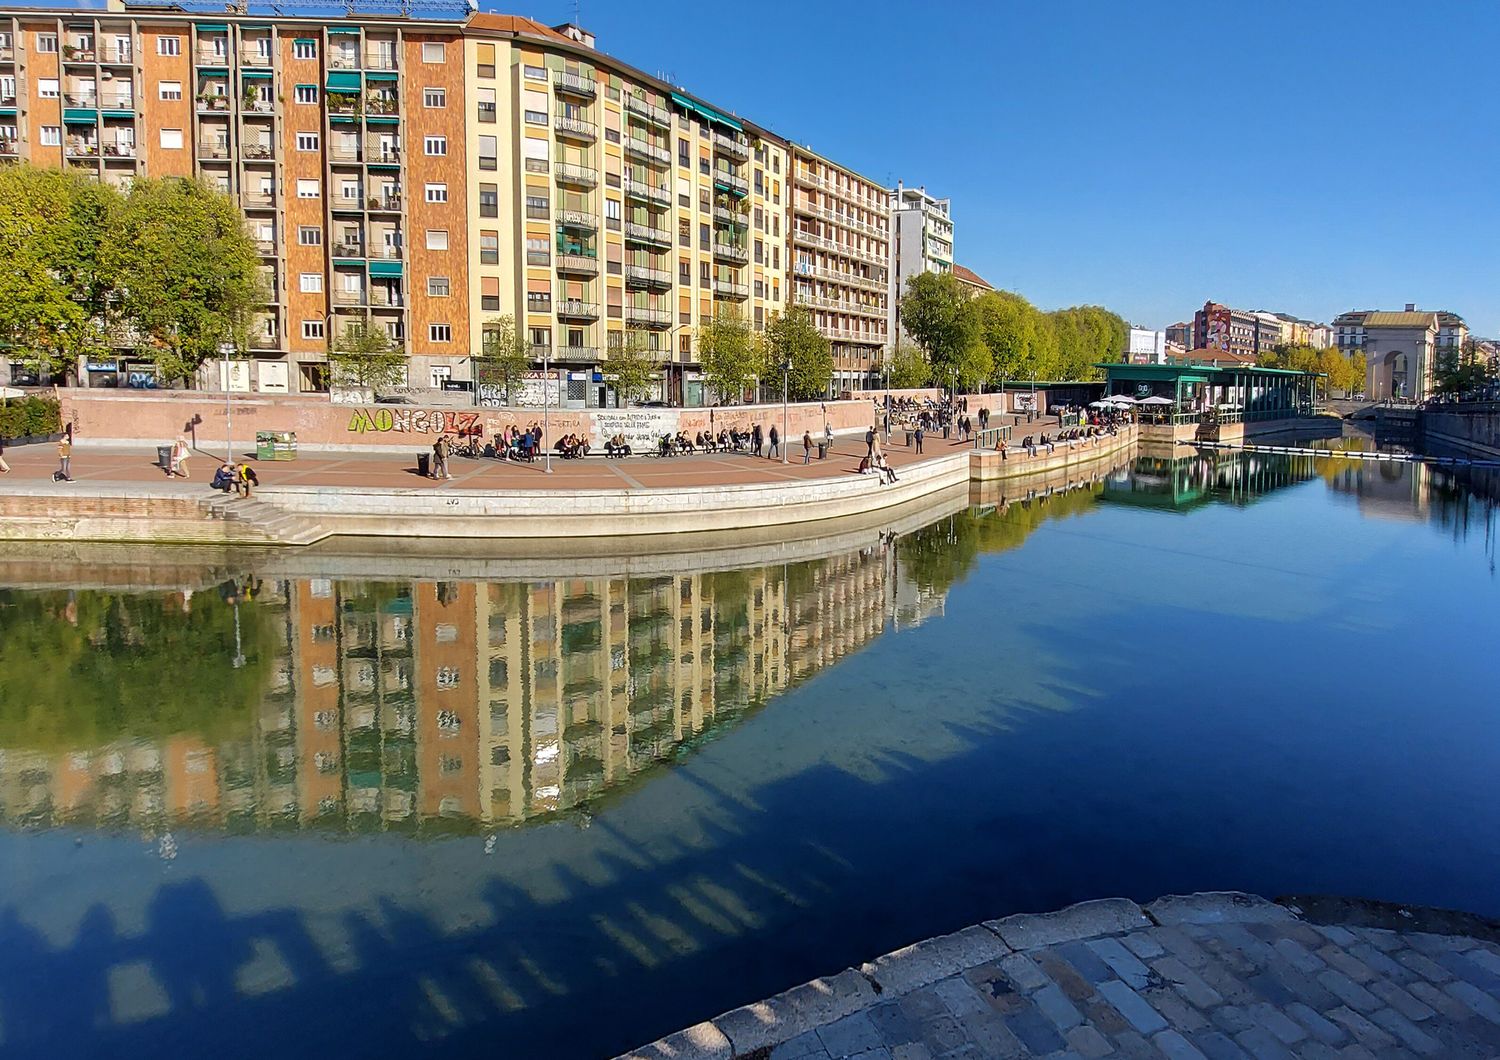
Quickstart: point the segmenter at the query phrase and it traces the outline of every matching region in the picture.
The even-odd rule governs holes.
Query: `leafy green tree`
[[[928,386],[931,380],[931,368],[922,350],[898,337],[889,355],[888,366],[888,385],[896,389],[914,389]]]
[[[407,381],[408,360],[404,352],[396,347],[384,328],[373,326],[366,320],[352,320],[345,324],[328,356],[331,381],[335,387],[367,388],[376,391],[404,385]]]
[[[706,380],[722,399],[737,400],[755,377],[764,377],[767,372],[763,338],[753,330],[748,320],[735,309],[720,305],[710,320],[701,324],[697,331],[698,356]]]
[[[804,306],[792,305],[786,312],[772,317],[765,330],[766,362],[778,372],[781,366],[789,363],[788,394],[791,400],[803,401],[826,397],[833,372],[831,345],[814,324],[811,312]]]
[[[970,309],[978,336],[990,353],[992,360],[992,371],[996,380],[1026,378],[1030,377],[1028,366],[1034,362],[1038,331],[1042,326],[1042,316],[1031,303],[1018,294],[1006,291],[987,291],[970,300]]]
[[[926,353],[935,378],[940,382],[947,378],[951,369],[956,369],[975,337],[974,315],[969,311],[969,292],[952,274],[924,273],[910,279],[900,304],[902,324],[913,340]]]
[[[616,393],[623,408],[644,399],[651,393],[653,385],[660,377],[660,367],[654,352],[648,348],[645,335],[636,329],[623,333],[620,341],[609,344],[602,366],[602,373]],[[621,333],[611,333],[611,339]]]
[[[953,375],[961,392],[975,392],[981,383],[991,378],[993,374],[993,357],[985,343],[975,335],[954,364]]]
[[[1128,325],[1117,315],[1099,306],[1075,306],[1049,313],[1057,342],[1057,354],[1052,376],[1059,379],[1094,379],[1100,372],[1093,365],[1118,360],[1126,348]]]
[[[514,315],[507,314],[487,320],[482,330],[482,350],[476,366],[476,381],[504,386],[507,406],[514,403],[514,392],[524,379],[532,364],[530,347],[526,337],[517,325]]]
[[[120,196],[112,189],[61,170],[15,165],[0,168],[0,250],[6,265],[0,272],[0,334],[12,347],[14,357],[35,371],[55,377],[76,365],[78,358],[109,349],[109,322],[115,303],[111,293],[116,285],[109,253],[118,243],[114,232]]]
[[[257,250],[247,231],[243,216],[229,197],[200,183],[176,178],[135,181],[123,203],[118,230],[123,315],[136,332],[143,353],[154,360],[162,378],[190,380],[204,362],[218,356],[225,343],[243,349],[256,308],[265,301]]]

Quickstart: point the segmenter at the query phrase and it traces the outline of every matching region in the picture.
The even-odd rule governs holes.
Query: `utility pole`
[[[788,440],[787,436],[788,424],[789,375],[791,367],[791,362],[789,358],[782,364],[784,381],[783,392],[783,427],[781,440],[782,460],[783,464],[788,463]]]
[[[544,347],[544,415],[542,443],[544,448],[544,473],[551,474],[552,470],[550,456],[550,427],[549,423],[550,391],[552,383],[550,375],[550,344]]]

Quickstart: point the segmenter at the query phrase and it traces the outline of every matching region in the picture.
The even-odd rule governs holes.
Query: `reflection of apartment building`
[[[817,328],[833,344],[834,392],[878,386],[882,354],[888,339],[890,193],[885,188],[800,146],[794,145],[790,245],[794,301],[809,308]]]
[[[892,620],[901,628],[941,611],[942,599],[905,583],[894,551],[872,551],[783,567],[653,578],[586,578],[524,583],[293,581],[284,585],[284,646],[272,664],[269,682],[240,732],[224,737],[190,733],[55,755],[11,749],[0,753],[0,818],[25,823],[70,822],[147,828],[201,825],[241,830],[319,828],[338,832],[459,830],[518,822],[579,807],[680,752],[683,746],[872,642]],[[249,606],[282,608],[268,593]]]
[[[907,284],[913,277],[926,273],[946,274],[954,272],[953,229],[950,200],[936,198],[926,193],[925,188],[907,188],[901,182],[891,193],[889,297],[889,334],[894,342],[900,326],[900,300]]]

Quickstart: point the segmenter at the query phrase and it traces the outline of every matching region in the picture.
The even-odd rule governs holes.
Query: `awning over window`
[[[64,109],[63,118],[65,123],[97,124],[98,115],[95,110],[73,109]]]
[[[672,100],[692,113],[696,113],[708,122],[720,124],[738,131],[744,131],[741,123],[715,110],[673,91],[671,95]]]
[[[359,92],[362,86],[360,74],[356,72],[340,71],[330,71],[327,76],[326,86],[329,91],[340,92]]]
[[[244,78],[256,78],[269,79],[273,76],[271,71],[267,70],[263,70],[241,69],[241,76]]]
[[[369,267],[370,276],[376,278],[398,278],[403,275],[402,261],[371,261]]]
[[[327,31],[330,35],[335,34],[358,34],[361,30],[357,27],[335,27],[329,26]]]
[[[399,76],[396,72],[369,72],[365,74],[366,81],[381,81],[394,82],[398,80]]]
[[[228,26],[225,24],[211,24],[199,23],[195,25],[198,32],[227,32]]]

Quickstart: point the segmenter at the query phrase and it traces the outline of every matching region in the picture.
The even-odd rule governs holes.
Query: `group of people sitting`
[[[632,449],[622,432],[605,441],[605,454],[607,458],[622,458],[632,455]]]
[[[211,483],[212,488],[227,493],[232,492],[239,496],[250,497],[252,487],[260,485],[254,468],[243,462],[237,464],[225,462],[217,470]]]
[[[1038,436],[1026,435],[1019,446],[1030,455],[1034,456],[1044,448],[1049,454],[1055,452],[1056,446],[1062,444],[1072,448],[1081,443],[1090,443],[1099,438],[1117,435],[1117,429],[1113,424],[1105,426],[1076,427],[1063,430],[1052,436],[1042,433]],[[1007,448],[1003,440],[995,446],[1003,454]]]
[[[590,447],[586,439],[579,435],[570,433],[561,438],[557,445],[557,452],[563,459],[577,459],[588,455]]]

